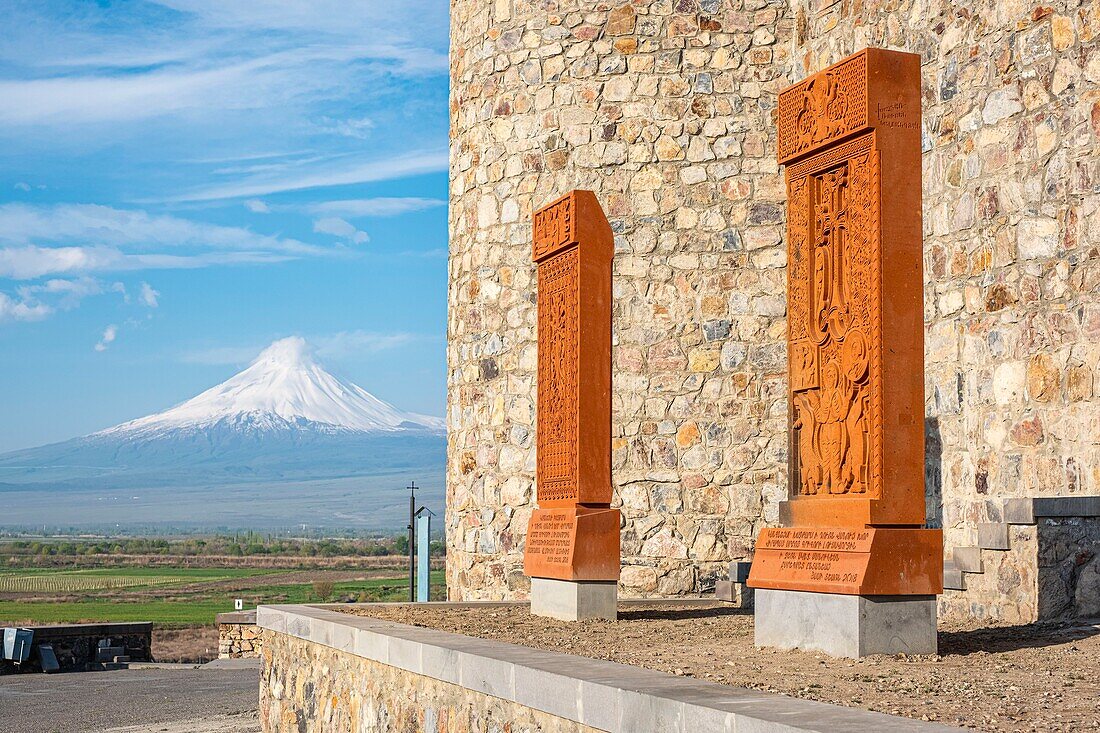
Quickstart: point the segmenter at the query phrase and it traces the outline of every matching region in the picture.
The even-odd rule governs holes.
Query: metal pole
[[[416,489],[414,480],[408,488],[410,490],[409,521],[408,527],[409,537],[408,545],[409,561],[409,602],[415,602],[416,598],[416,574],[415,563],[416,559],[415,546],[415,518],[416,508],[415,491]]]

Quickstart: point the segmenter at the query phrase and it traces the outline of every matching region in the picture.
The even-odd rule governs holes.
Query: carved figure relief
[[[576,465],[579,319],[578,310],[578,249],[573,247],[539,264],[540,305],[538,313],[539,348],[543,355],[538,364],[538,410],[537,455],[539,476],[538,501],[577,498]]]
[[[873,357],[879,344],[878,299],[880,295],[878,265],[878,174],[872,134],[788,167],[790,272],[789,276],[790,380],[792,415],[792,447],[798,493],[805,495],[878,494],[879,462],[873,437],[882,406],[876,402],[877,379],[873,379]]]
[[[536,213],[533,218],[533,259],[539,260],[554,250],[574,240],[573,223],[573,214],[571,202],[567,199],[563,199]]]
[[[855,132],[866,123],[866,109],[862,106],[866,99],[867,73],[865,56],[857,56],[825,73],[807,80],[782,92],[780,105],[779,136],[780,159],[788,158],[821,143]]]

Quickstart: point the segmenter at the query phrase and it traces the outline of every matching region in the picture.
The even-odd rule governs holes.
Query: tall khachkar
[[[572,620],[616,617],[616,590],[620,566],[619,511],[611,508],[611,278],[613,242],[612,230],[592,191],[574,191],[533,213],[533,256],[538,273],[537,502],[528,527],[524,564],[532,583],[532,613]]]
[[[868,48],[785,90],[779,97],[779,161],[785,165],[788,197],[788,310],[790,425],[790,488],[780,513],[785,527],[761,531],[749,583],[758,590],[757,641],[765,645],[810,647],[845,655],[935,651],[935,595],[942,592],[942,533],[924,528],[923,339],[919,56]],[[821,614],[850,613],[855,628],[850,648],[813,625]],[[864,625],[881,622],[903,629],[898,634],[877,636]]]

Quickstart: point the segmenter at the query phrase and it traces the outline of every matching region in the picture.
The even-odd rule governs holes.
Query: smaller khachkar
[[[788,335],[790,428],[789,499],[780,505],[782,527],[761,531],[749,583],[755,587],[857,594],[929,594],[942,592],[942,539],[940,531],[925,529],[924,472],[923,298],[921,194],[920,65],[917,55],[868,48],[784,90],[779,97],[778,161],[785,166],[788,201]]]
[[[593,192],[577,189],[533,214],[533,255],[538,275],[537,497],[539,507],[530,518],[525,549],[525,570],[529,576],[565,580],[617,580],[620,563],[618,510],[611,509],[610,443],[611,365],[611,275],[614,236]]]

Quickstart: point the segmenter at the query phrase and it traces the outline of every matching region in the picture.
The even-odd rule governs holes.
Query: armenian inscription
[[[573,518],[565,511],[547,510],[542,516],[539,524],[531,527],[528,534],[526,549],[527,554],[541,556],[546,562],[558,564],[568,564],[570,560],[572,540],[575,528]]]
[[[763,529],[758,539],[749,584],[754,587],[859,594],[930,594],[942,591],[941,531],[924,529],[923,345],[919,56],[869,48],[801,81],[779,94],[778,156],[785,169],[788,200],[789,493],[779,512],[785,527]]]

